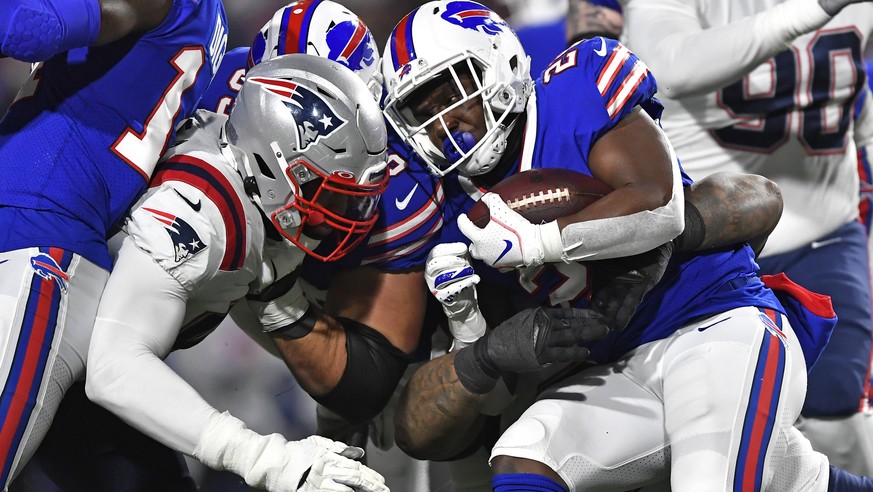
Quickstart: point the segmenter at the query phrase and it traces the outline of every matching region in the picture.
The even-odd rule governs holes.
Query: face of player
[[[442,117],[436,119],[426,127],[427,134],[432,143],[439,149],[449,134],[456,132],[468,132],[474,135],[479,142],[485,134],[486,128],[484,111],[482,99],[478,96],[463,102],[465,93],[470,94],[476,91],[476,83],[468,71],[457,74],[462,87],[458,87],[454,79],[448,74],[441,76],[434,81],[423,86],[410,97],[408,107],[414,119],[421,122],[427,121],[442,113]]]

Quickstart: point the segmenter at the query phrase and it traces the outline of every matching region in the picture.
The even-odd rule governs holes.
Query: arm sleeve
[[[567,262],[586,259],[597,260],[629,256],[649,251],[673,239],[682,233],[685,225],[684,214],[684,193],[682,177],[677,157],[670,147],[673,181],[672,194],[668,203],[654,210],[637,212],[629,215],[603,219],[589,220],[566,225],[560,232],[561,260]],[[552,249],[547,244],[546,249]]]
[[[140,431],[178,451],[191,455],[214,409],[185,381],[162,360],[170,350],[177,336],[184,317],[187,296],[181,284],[127,238],[121,248],[118,259],[101,300],[89,350],[86,387],[89,398],[111,411]]]
[[[625,13],[625,43],[645,61],[657,78],[660,91],[669,98],[677,98],[710,92],[738,80],[752,69],[786,48],[796,37],[823,26],[831,17],[821,8],[816,0],[788,0],[763,12],[726,25],[706,28],[698,15],[695,2],[684,0],[630,0]]]

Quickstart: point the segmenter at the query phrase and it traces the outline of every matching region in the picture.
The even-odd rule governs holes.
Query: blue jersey
[[[535,168],[562,167],[591,175],[586,158],[597,139],[616,125],[618,121],[639,106],[657,120],[662,107],[655,97],[656,82],[643,63],[617,41],[595,38],[575,45],[555,59],[564,67],[555,73],[546,72],[535,86],[535,94],[528,104],[524,146],[517,164],[509,173]],[[679,328],[695,319],[743,306],[756,306],[785,312],[772,292],[757,278],[753,251],[747,245],[700,254],[675,254],[663,279],[644,299],[628,327],[592,345],[592,359],[601,362],[612,361],[639,345],[669,336]],[[503,273],[478,261],[474,268],[483,278],[507,286],[521,305],[569,305],[586,308],[590,298],[590,281],[585,262],[555,263]],[[455,217],[468,211],[485,191],[476,181],[453,174],[443,179],[447,203],[440,242],[468,241],[457,228]],[[692,181],[683,174],[683,182],[688,186]]]
[[[130,35],[106,45],[76,49],[61,53],[37,65],[0,124],[0,222],[0,252],[35,246],[53,246],[70,250],[109,270],[111,264],[105,238],[144,189],[160,156],[174,138],[176,125],[193,112],[223,56],[227,33],[225,12],[220,0],[177,0],[160,26],[141,35]]]
[[[249,65],[249,57],[250,49],[246,47],[238,47],[227,52],[212,81],[202,96],[198,105],[198,109],[203,109],[220,114],[229,115],[233,103],[241,88],[245,73]]]

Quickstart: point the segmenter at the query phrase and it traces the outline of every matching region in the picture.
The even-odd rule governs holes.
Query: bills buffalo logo
[[[442,18],[451,23],[466,29],[476,30],[489,35],[495,35],[504,31],[508,26],[506,23],[497,17],[495,13],[478,3],[465,1],[460,1],[456,2],[451,2],[446,5],[446,10],[441,14]]]
[[[305,151],[320,139],[328,137],[347,123],[345,119],[340,118],[326,101],[314,91],[300,84],[286,80],[263,77],[253,77],[246,80],[261,85],[266,90],[281,97],[285,105],[289,109],[296,124],[297,132],[297,150],[301,152]]]
[[[40,253],[30,258],[31,267],[37,275],[46,280],[51,281],[55,281],[62,293],[66,293],[69,280],[69,276],[50,255]]]
[[[361,22],[345,21],[335,26],[327,32],[326,39],[329,49],[328,58],[332,59],[345,65],[353,71],[358,71],[373,65],[376,59],[374,45],[369,32]]]
[[[159,222],[163,224],[173,243],[175,261],[178,263],[187,258],[192,256],[205,249],[206,245],[201,239],[191,225],[179,217],[159,210],[144,207],[143,209],[151,214]]]
[[[401,80],[405,75],[409,74],[412,68],[411,63],[407,63],[402,67],[398,73],[398,76]]]

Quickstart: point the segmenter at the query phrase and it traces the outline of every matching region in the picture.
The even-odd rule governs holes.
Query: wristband
[[[277,329],[270,332],[271,335],[278,336],[287,339],[293,339],[291,340],[302,338],[310,333],[315,328],[317,317],[312,306],[308,306],[302,317],[283,327]]]
[[[500,376],[500,371],[486,363],[487,357],[484,339],[481,339],[472,345],[457,351],[454,361],[455,371],[459,381],[467,390],[474,394],[484,394],[493,390]]]
[[[696,250],[703,244],[706,234],[704,221],[701,214],[694,204],[687,200],[685,202],[685,226],[683,232],[673,240],[675,246],[677,251],[692,251]]]

